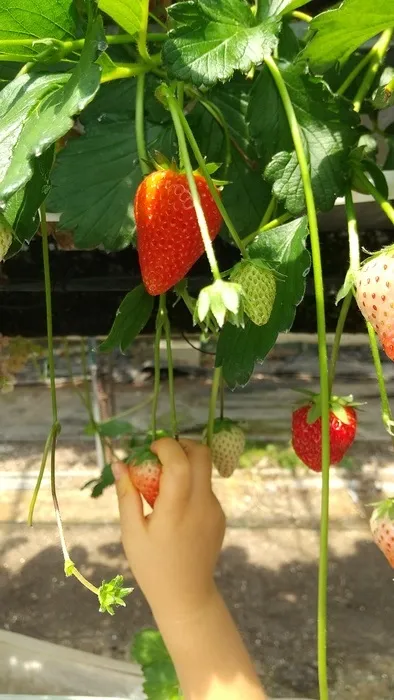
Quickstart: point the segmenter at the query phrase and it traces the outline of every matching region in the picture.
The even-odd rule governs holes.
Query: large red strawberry
[[[393,568],[394,568],[394,499],[387,499],[376,506],[372,514],[370,521],[370,525],[373,538],[378,547],[383,553]]]
[[[160,295],[182,280],[204,251],[204,247],[196,214],[185,174],[168,169],[152,172],[142,181],[137,190],[134,203],[134,210],[137,233],[137,246],[142,277],[147,291],[152,295]],[[206,180],[200,174],[194,174],[196,183],[211,239],[215,238],[221,226],[222,218],[209,190]]]
[[[153,454],[148,447],[144,446],[141,448],[137,448],[133,450],[128,460],[127,459],[130,472],[130,477],[133,484],[152,508],[159,493],[159,489],[162,466],[156,455]]]
[[[322,440],[321,415],[319,409],[319,396],[294,411],[292,415],[292,443],[294,450],[303,463],[315,472],[321,472],[322,468],[321,452],[322,448]],[[329,418],[330,455],[330,464],[338,464],[354,441],[357,427],[357,415],[355,410],[348,399],[332,397]]]
[[[366,320],[370,322],[377,334],[384,350],[389,358],[394,361],[394,248],[391,246],[380,254],[368,259],[361,268],[356,277],[356,299],[359,307]]]

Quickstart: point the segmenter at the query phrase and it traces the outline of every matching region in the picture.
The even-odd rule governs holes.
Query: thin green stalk
[[[329,425],[329,405],[330,395],[329,391],[324,290],[317,213],[313,193],[309,166],[304,147],[300,129],[286,85],[275,62],[271,57],[266,57],[265,62],[275,82],[285,110],[291,133],[300,169],[303,184],[309,227],[313,265],[314,282],[316,306],[320,380],[322,439],[322,485],[319,574],[318,597],[318,668],[320,700],[328,700],[327,655],[327,589],[328,555],[329,505],[329,478],[330,456]]]
[[[156,329],[154,345],[154,387],[151,418],[151,424],[152,440],[156,440],[157,422],[157,413],[160,388],[160,343],[162,335],[163,325],[161,296],[160,299],[159,306],[156,318]]]
[[[368,65],[371,59],[371,53],[373,50],[372,48],[357,64],[349,74],[341,85],[336,92],[337,95],[343,95],[356,78],[362,71],[366,65]]]
[[[85,340],[83,337],[81,340],[81,365],[82,369],[83,379],[85,394],[85,400],[87,409],[89,416],[93,416],[93,409],[91,397],[90,387],[88,375],[87,362],[86,353]]]
[[[137,78],[136,98],[135,109],[135,129],[137,150],[141,171],[144,176],[150,173],[148,152],[146,148],[145,133],[145,117],[144,110],[145,88],[145,73],[141,73]]]
[[[372,325],[367,321],[367,327],[369,338],[371,352],[373,359],[380,394],[382,418],[384,424],[390,435],[394,437],[393,429],[394,423],[389,401],[386,388],[380,356],[378,343],[376,335]]]
[[[275,210],[276,206],[276,197],[272,196],[268,205],[265,211],[259,226],[259,230],[263,229],[266,225],[270,222]]]
[[[222,367],[216,367],[213,372],[211,391],[210,395],[209,410],[207,429],[207,443],[210,448],[212,444],[213,433],[216,413],[216,409],[217,401],[219,390],[222,374]]]
[[[148,69],[146,64],[132,63],[127,64],[115,64],[115,68],[112,70],[103,74],[100,80],[101,83],[105,83],[110,82],[116,80],[125,79],[141,75],[146,73]]]
[[[244,245],[247,246],[260,234],[270,230],[279,226],[285,223],[292,218],[290,213],[286,213],[274,219],[265,225],[264,226],[243,239]]]
[[[392,224],[394,225],[394,209],[390,203],[383,197],[377,189],[370,181],[365,174],[360,171],[357,174],[358,179],[362,185],[366,190],[375,200],[377,202]]]
[[[359,113],[363,101],[369,92],[375,77],[389,47],[393,32],[392,28],[387,30],[383,32],[381,36],[374,46],[373,51],[368,69],[365,74],[362,82],[356,94],[353,104],[354,110]]]
[[[169,89],[167,93],[168,100],[168,104],[177,136],[179,148],[179,154],[184,166],[194,206],[204,245],[205,250],[214,280],[220,280],[221,276],[215,255],[206,220],[193,172],[182,123],[180,116],[184,114],[179,109],[179,104]]]
[[[171,331],[166,304],[166,295],[162,294],[159,302],[163,325],[166,342],[168,373],[168,382],[170,406],[171,424],[171,430],[173,437],[178,438],[178,430],[176,409],[175,394],[174,375],[172,351],[171,336]]]
[[[223,204],[219,194],[215,186],[208,170],[203,156],[196,140],[187,120],[182,111],[176,105],[177,115],[183,133],[185,134],[196,159],[200,170],[207,182],[209,189],[214,200],[231,235],[235,243],[239,249],[242,255],[245,255],[245,247],[244,243],[240,238]],[[168,97],[169,103],[173,103],[173,97],[169,93]]]
[[[203,98],[199,98],[199,101],[215,120],[219,123],[223,130],[225,142],[225,148],[224,171],[224,179],[226,179],[229,168],[232,160],[231,145],[231,137],[228,125],[221,110],[215,105],[210,101]]]
[[[291,15],[296,19],[298,19],[305,22],[309,24],[313,19],[314,18],[310,15],[301,11],[296,10],[291,13]]]
[[[353,298],[353,293],[351,289],[343,300],[340,313],[338,318],[332,350],[331,355],[329,371],[329,385],[330,395],[332,394],[334,378],[335,378],[336,367],[339,353],[341,339],[344,327],[347,317]]]
[[[220,419],[223,420],[224,416],[224,384],[223,373],[221,373],[220,384]]]
[[[139,54],[144,61],[149,62],[150,58],[149,53],[147,47],[147,33],[149,17],[149,0],[143,0],[140,3],[140,12],[141,16],[139,24],[140,25],[140,29],[138,33],[137,46]]]
[[[41,231],[42,237],[42,249],[44,273],[46,312],[47,340],[48,354],[48,362],[50,378],[51,401],[52,407],[52,421],[55,425],[58,421],[57,400],[56,389],[53,340],[52,310],[51,287],[51,281],[49,255],[48,234],[48,230],[46,218],[46,208],[44,202],[40,208]]]
[[[33,520],[34,512],[43,477],[49,453],[51,447],[54,434],[54,430],[56,429],[56,426],[52,426],[47,438],[44,449],[40,467],[39,472],[33,493],[29,507],[27,523],[30,528],[33,524]]]
[[[359,270],[360,264],[360,248],[356,212],[354,206],[353,197],[350,189],[346,192],[345,199],[346,212],[348,229],[349,247],[350,273],[355,273]]]

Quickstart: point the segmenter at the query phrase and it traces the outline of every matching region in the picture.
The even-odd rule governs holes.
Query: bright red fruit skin
[[[308,424],[307,417],[311,404],[302,407],[293,412],[292,417],[292,444],[294,450],[303,463],[315,472],[321,472],[322,468],[321,457],[321,416],[315,422]],[[344,423],[338,419],[336,415],[331,411],[329,420],[330,430],[330,464],[337,464],[341,461],[345,454],[352,444],[355,437],[357,426],[357,414],[353,407],[347,406],[345,409],[349,420],[348,424]]]
[[[160,480],[161,474],[161,464],[152,460],[147,460],[140,463],[131,462],[129,465],[131,481],[135,487],[141,494],[150,506],[153,508],[157,497],[159,493]]]
[[[141,272],[144,284],[150,295],[157,295],[164,293],[184,278],[192,266],[205,251],[196,215],[187,181],[186,175],[169,170],[152,172],[142,181],[137,190],[134,203],[134,211],[137,233],[137,247]],[[215,238],[221,228],[222,218],[209,190],[206,180],[200,175],[196,173],[195,178],[211,240]]]

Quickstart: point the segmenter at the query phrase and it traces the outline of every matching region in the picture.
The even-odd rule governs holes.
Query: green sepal
[[[127,464],[133,463],[134,465],[138,465],[143,463],[147,461],[153,461],[160,464],[158,457],[152,452],[147,443],[137,447],[132,448],[129,454],[125,460]]]
[[[123,587],[124,580],[122,575],[118,575],[108,582],[103,581],[98,591],[98,597],[100,605],[99,612],[107,612],[111,615],[115,615],[114,607],[125,607],[126,605],[124,598],[130,594],[134,589],[130,587]]]
[[[374,506],[374,510],[371,517],[375,519],[380,518],[388,517],[394,521],[394,498],[388,498],[381,502],[368,504],[369,506]]]
[[[329,407],[330,411],[344,424],[349,424],[349,418],[346,411],[346,407],[351,407],[358,408],[363,405],[362,403],[353,401],[353,395],[349,395],[345,397],[331,396]],[[312,424],[321,417],[321,398],[320,394],[312,394],[307,402],[302,402],[301,405],[311,405],[307,415],[307,423]]]
[[[344,282],[342,286],[339,290],[336,297],[335,301],[336,305],[343,299],[346,297],[349,292],[353,289],[355,281],[354,276],[354,272],[349,269],[346,274]]]

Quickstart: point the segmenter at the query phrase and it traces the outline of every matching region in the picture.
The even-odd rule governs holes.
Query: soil
[[[214,486],[226,510],[229,527],[216,575],[217,582],[239,626],[270,696],[318,698],[316,652],[316,601],[319,536],[320,479],[258,463],[251,469],[239,470],[233,480],[215,480]],[[125,608],[112,617],[98,614],[96,599],[75,580],[65,579],[48,486],[45,479],[36,512],[36,525],[31,531],[24,523],[49,419],[49,397],[46,387],[22,387],[3,398],[0,409],[3,442],[0,446],[0,625],[6,629],[83,650],[123,659],[128,658],[130,641],[137,630],[155,623],[137,585]],[[330,700],[391,700],[394,696],[394,636],[393,575],[386,561],[371,541],[368,525],[369,508],[363,505],[394,491],[394,455],[379,423],[378,399],[368,379],[360,384],[358,395],[368,395],[370,402],[362,419],[361,439],[353,454],[359,468],[354,472],[332,471],[328,637]],[[131,581],[120,545],[115,499],[110,489],[96,502],[80,487],[97,473],[94,445],[82,432],[85,419],[75,394],[67,388],[60,390],[60,412],[64,424],[58,455],[58,490],[71,557],[86,576],[96,583],[122,572]],[[291,379],[272,379],[265,392],[251,383],[244,403],[239,392],[228,396],[230,415],[244,417],[246,403],[251,408],[255,436],[262,435],[261,426],[269,425],[264,437],[284,436],[292,383]],[[202,422],[200,407],[205,401],[209,386],[205,380],[194,381],[178,380],[179,401],[191,426]],[[150,390],[117,387],[118,410],[142,399]],[[282,411],[272,412],[273,392],[284,402]],[[142,427],[148,416],[144,411],[137,422]],[[160,400],[165,411],[165,393]]]

